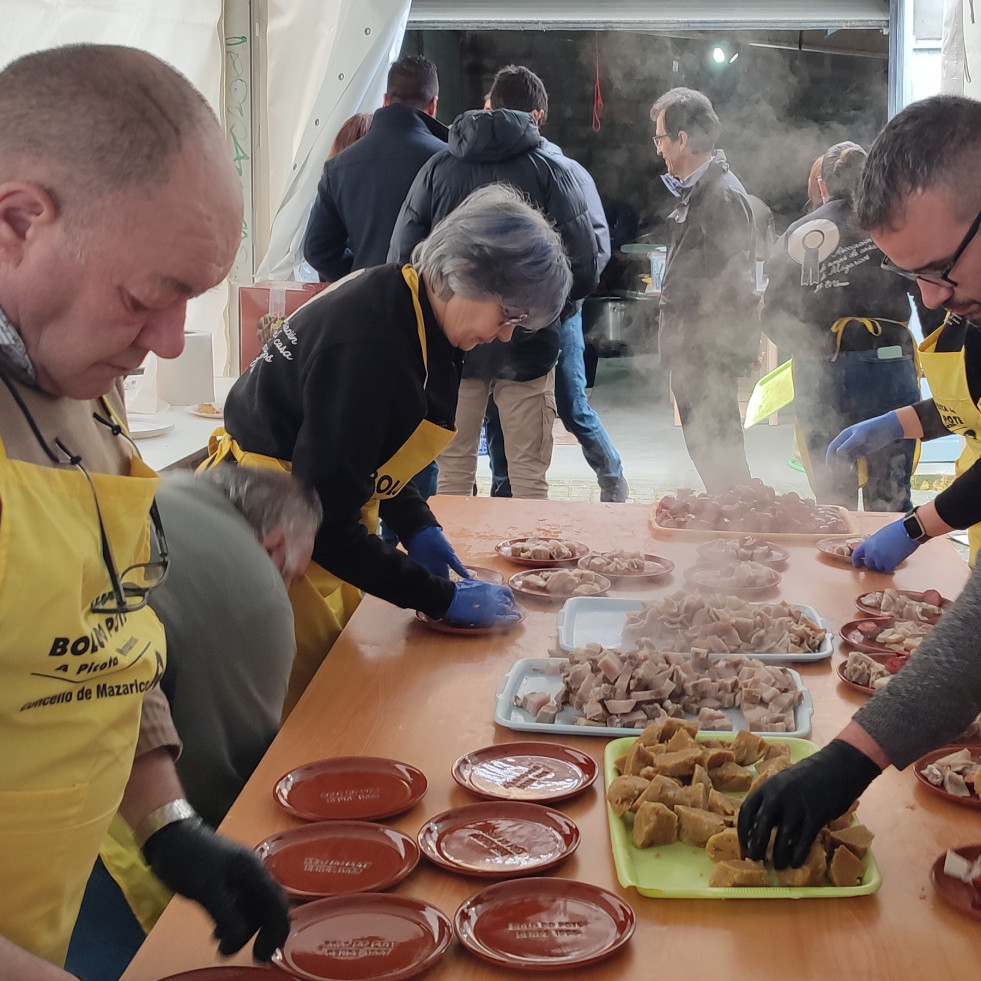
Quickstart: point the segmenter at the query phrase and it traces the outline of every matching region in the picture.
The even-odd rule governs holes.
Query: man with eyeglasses
[[[860,222],[893,265],[918,281],[927,305],[942,305],[957,316],[922,344],[928,374],[934,359],[941,369],[930,376],[938,381],[933,411],[962,416],[959,425],[976,427],[981,395],[981,349],[976,325],[981,317],[981,247],[976,216],[981,205],[981,103],[961,97],[941,96],[915,103],[891,119],[871,149],[855,209]],[[739,811],[738,835],[750,859],[762,859],[771,849],[775,867],[801,866],[821,826],[843,813],[888,764],[903,769],[927,752],[953,742],[981,712],[981,573],[976,568],[960,596],[931,630],[910,662],[860,709],[838,737],[814,755],[773,776],[746,798]],[[928,410],[919,406],[899,411],[929,421]],[[961,346],[949,349],[943,339],[952,326]],[[971,481],[976,465],[956,481],[954,487]],[[849,440],[870,442],[854,426]],[[898,528],[909,541],[908,530],[898,521]]]
[[[947,320],[921,343],[918,356],[933,397],[845,428],[829,446],[828,457],[852,462],[899,438],[929,440],[953,432],[963,436],[966,446],[957,462],[955,482],[934,499],[877,532],[853,552],[853,565],[889,573],[922,543],[957,528],[970,528],[970,564],[974,565],[981,537],[981,333],[981,243],[978,233],[981,222],[981,103],[963,97],[939,96],[910,105],[884,128],[870,154],[856,210],[857,220],[886,256],[882,267],[918,285],[923,303],[930,308],[944,307],[948,312]]]
[[[158,685],[166,664],[163,628],[146,601],[167,570],[166,536],[152,503],[159,479],[140,459],[125,430],[121,380],[152,352],[166,358],[181,353],[186,303],[225,279],[239,245],[243,196],[219,123],[203,98],[182,75],[145,52],[115,46],[75,45],[28,54],[0,71],[0,539],[0,870],[0,972],[6,981],[53,981],[70,977],[61,969],[75,917],[104,833],[117,810],[135,832],[152,870],[173,890],[198,901],[215,919],[220,951],[231,954],[258,931],[253,953],[267,961],[289,930],[286,899],[249,850],[206,829],[184,798],[173,760],[179,743]],[[156,539],[157,558],[150,560],[150,538]]]
[[[661,366],[670,371],[670,381],[689,454],[707,492],[714,494],[750,481],[737,395],[738,380],[759,355],[760,333],[755,286],[755,225],[752,209],[742,184],[730,170],[723,151],[715,148],[721,125],[708,97],[688,88],[675,88],[660,96],[649,112],[655,127],[653,141],[668,170],[661,178],[677,202],[667,220],[668,242],[660,299],[658,343]]]

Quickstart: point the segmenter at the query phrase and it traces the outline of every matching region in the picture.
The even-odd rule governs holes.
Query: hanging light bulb
[[[726,61],[726,54],[723,48],[717,45],[712,49],[712,60],[718,64],[721,64]]]

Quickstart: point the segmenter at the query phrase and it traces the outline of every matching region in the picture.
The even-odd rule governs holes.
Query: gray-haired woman
[[[547,326],[557,318],[571,286],[571,273],[559,236],[544,217],[507,187],[492,184],[474,191],[415,248],[410,264],[375,267],[348,276],[293,313],[235,385],[225,403],[225,427],[212,436],[210,467],[224,460],[289,468],[319,495],[325,513],[306,578],[292,588],[298,652],[287,701],[288,709],[305,687],[358,602],[362,590],[397,605],[475,626],[513,617],[513,596],[507,588],[473,581],[450,582],[449,569],[467,575],[430,509],[408,480],[433,460],[452,438],[463,352],[495,339],[508,340],[517,324],[532,330]],[[408,556],[374,535],[379,515],[407,546]]]

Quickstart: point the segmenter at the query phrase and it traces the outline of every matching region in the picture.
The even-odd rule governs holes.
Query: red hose
[[[595,72],[594,97],[592,115],[592,128],[594,132],[599,132],[601,128],[601,117],[603,113],[604,105],[601,91],[599,69],[598,34],[596,35],[595,42]]]

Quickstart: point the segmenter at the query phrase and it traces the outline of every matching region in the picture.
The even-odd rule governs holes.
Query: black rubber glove
[[[215,938],[219,940],[219,952],[224,955],[236,953],[258,931],[253,948],[253,955],[257,961],[269,961],[276,950],[285,943],[290,929],[287,898],[250,850],[218,835],[195,817],[170,823],[153,834],[144,845],[143,853],[154,874],[173,891],[198,902],[215,920]]]
[[[829,822],[844,813],[881,771],[877,764],[851,745],[838,738],[815,754],[772,776],[744,800],[738,812],[738,837],[749,858],[759,861],[764,859],[772,831],[776,830],[772,859],[775,868],[798,867],[803,864],[820,829]]]

